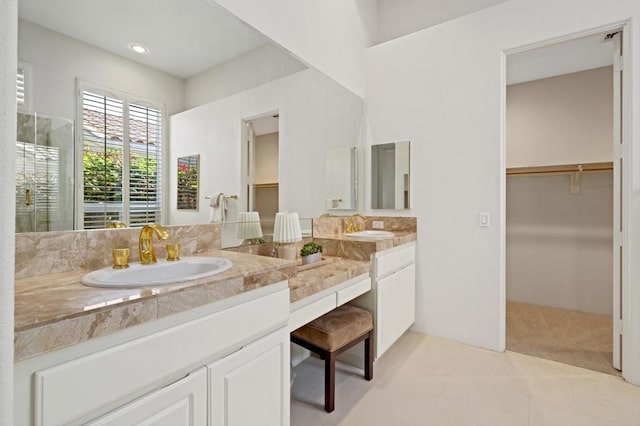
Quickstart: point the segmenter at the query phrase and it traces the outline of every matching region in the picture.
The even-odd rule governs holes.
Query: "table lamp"
[[[243,245],[248,244],[252,245],[264,243],[260,221],[259,212],[253,211],[251,212],[238,212],[238,221],[236,238],[243,240]]]
[[[302,240],[299,217],[297,212],[278,212],[276,215],[274,229],[273,240],[277,245],[277,255],[279,258],[296,260],[297,255],[297,245],[296,243]]]

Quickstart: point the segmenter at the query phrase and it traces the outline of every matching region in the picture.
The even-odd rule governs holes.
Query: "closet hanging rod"
[[[586,172],[612,171],[613,167],[612,163],[603,163],[605,164],[589,165],[579,165],[568,167],[555,167],[533,168],[529,168],[507,169],[506,175],[520,175],[543,174],[571,173]]]
[[[234,194],[235,195],[224,195],[224,198],[230,199],[234,199],[236,200],[238,199],[238,195]],[[205,196],[205,199],[211,199],[214,197],[210,196]]]

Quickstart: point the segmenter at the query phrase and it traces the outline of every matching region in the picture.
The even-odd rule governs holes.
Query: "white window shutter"
[[[163,114],[162,108],[150,106],[145,102],[127,102],[127,95],[122,93],[123,99],[104,94],[99,90],[81,90],[82,120],[84,199],[84,229],[103,228],[111,221],[122,221],[132,226],[141,226],[148,223],[161,222]]]

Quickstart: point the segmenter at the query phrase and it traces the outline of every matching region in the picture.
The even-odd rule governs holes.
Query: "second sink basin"
[[[366,230],[362,231],[344,234],[349,237],[370,238],[390,238],[394,236],[394,232],[375,230]]]
[[[154,264],[143,265],[138,262],[130,264],[128,269],[115,269],[109,267],[91,272],[83,276],[81,280],[82,284],[94,287],[119,288],[144,287],[179,283],[203,278],[221,273],[231,268],[232,262],[227,259],[215,257],[186,257],[176,262],[160,261]]]

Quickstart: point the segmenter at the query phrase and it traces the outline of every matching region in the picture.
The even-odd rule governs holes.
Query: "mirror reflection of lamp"
[[[273,240],[276,245],[276,253],[279,258],[295,260],[297,255],[297,245],[296,243],[302,240],[301,230],[299,217],[297,212],[278,212],[276,215],[274,229]]]
[[[243,240],[243,245],[252,245],[264,243],[263,235],[260,222],[259,212],[254,211],[250,212],[238,212],[238,221],[236,238]]]

